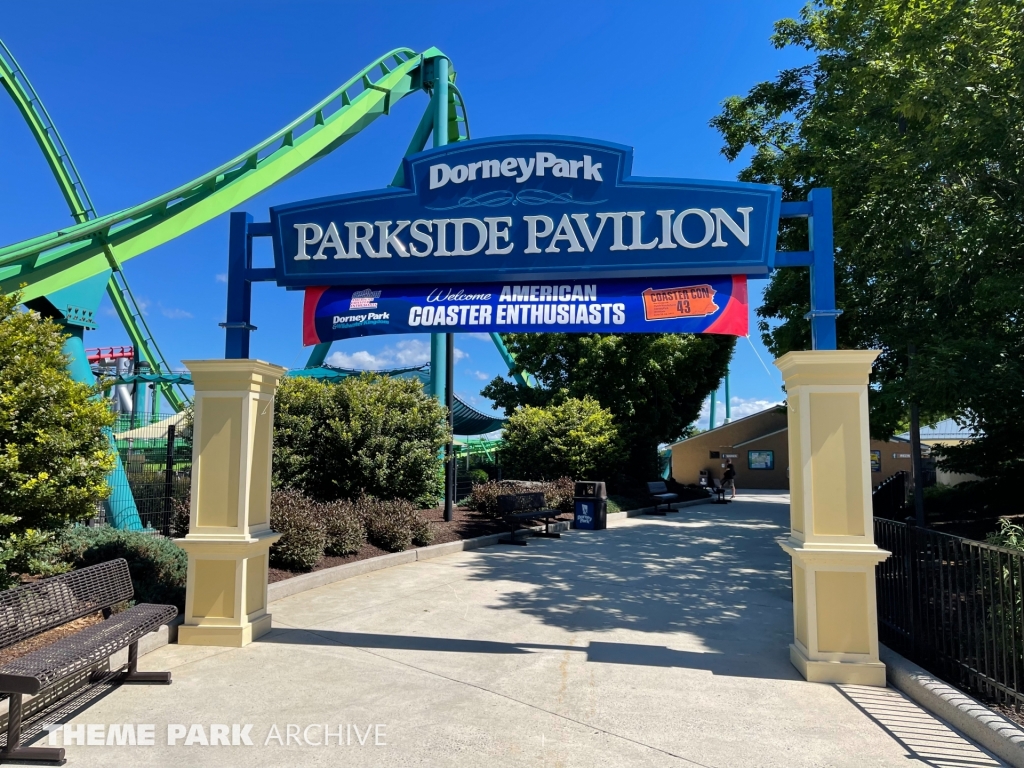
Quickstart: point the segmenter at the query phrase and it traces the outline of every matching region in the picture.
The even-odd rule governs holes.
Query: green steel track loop
[[[380,57],[314,107],[264,141],[243,154],[195,180],[143,204],[112,214],[99,217],[0,249],[0,291],[12,292],[25,282],[24,299],[29,301],[85,279],[116,265],[156,247],[229,210],[277,182],[289,177],[336,149],[391,109],[400,99],[422,88],[422,63],[444,55],[434,47],[420,54],[402,47]],[[464,116],[454,115],[455,125],[464,124]]]
[[[82,179],[54,123],[34,88],[6,45],[0,40],[0,80],[18,108],[38,143],[76,222],[81,223],[97,218],[94,206]],[[125,274],[106,247],[104,253],[111,269],[111,276],[106,289],[116,312],[140,357],[149,363],[154,373],[167,373],[170,369],[150,330],[130,288]],[[160,390],[175,411],[181,411],[188,399],[182,387],[161,386]]]
[[[63,194],[76,225],[0,248],[0,290],[9,293],[22,288],[24,301],[30,301],[111,269],[107,292],[122,323],[136,348],[158,374],[170,370],[133,296],[122,269],[123,262],[167,242],[225,212],[276,183],[296,173],[340,147],[409,94],[430,86],[422,81],[426,63],[445,54],[433,47],[420,54],[406,48],[395,49],[374,61],[315,106],[255,147],[212,171],[155,199],[113,214],[98,216],[74,163],[43,104],[7,47],[0,41],[0,79],[29,126]],[[450,143],[469,139],[468,111],[450,73],[447,137]],[[406,154],[422,150],[434,126],[429,105]],[[163,392],[174,409],[179,412],[188,399],[183,391],[175,392],[168,387]],[[515,363],[496,335],[491,335],[511,371]],[[529,374],[516,373],[515,378],[529,387]],[[328,345],[319,345],[313,355],[326,356]],[[401,167],[392,184],[403,183]]]

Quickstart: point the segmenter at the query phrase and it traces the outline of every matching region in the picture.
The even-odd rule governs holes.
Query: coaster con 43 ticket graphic
[[[747,286],[743,274],[714,277],[687,277],[468,284],[437,286],[342,286],[309,288],[305,293],[303,339],[305,345],[369,335],[426,332],[666,332],[746,335],[748,329]]]

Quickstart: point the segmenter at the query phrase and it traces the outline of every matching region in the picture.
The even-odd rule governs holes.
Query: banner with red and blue
[[[524,281],[484,284],[341,286],[307,288],[305,292],[303,343],[309,345],[348,338],[396,333],[537,332],[587,333],[592,332],[631,333],[671,332],[678,333],[709,333],[742,336],[748,333],[747,279],[745,275],[692,276],[631,279]]]

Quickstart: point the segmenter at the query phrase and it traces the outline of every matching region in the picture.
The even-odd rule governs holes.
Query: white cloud
[[[772,401],[767,399],[730,397],[731,411],[730,418],[734,420],[755,414],[781,404],[781,401]],[[710,397],[702,406],[697,422],[698,427],[705,430],[709,428],[710,412]],[[725,417],[725,404],[723,399],[716,399],[716,426],[721,426]]]
[[[492,377],[491,375],[481,371],[473,371],[472,374],[474,376],[478,379],[484,381],[491,379]]]
[[[731,417],[735,419],[751,415],[768,409],[781,404],[782,401],[774,401],[762,399],[731,397]]]
[[[338,350],[331,353],[326,360],[327,365],[364,370],[379,370],[398,367],[411,367],[421,365],[430,361],[430,347],[429,343],[414,339],[398,341],[394,346],[386,346],[375,355],[364,349],[349,353]],[[469,356],[456,346],[455,351],[455,363]]]
[[[193,314],[182,309],[165,307],[161,304],[159,304],[161,312],[164,316],[170,319],[189,319],[193,318]]]
[[[348,354],[341,351],[333,351],[326,359],[326,363],[332,366],[344,368],[351,368],[367,370],[376,370],[388,367],[388,363],[364,350],[361,350],[351,354]]]
[[[393,350],[389,347],[384,348],[382,355],[390,353],[394,361],[401,366],[420,365],[430,360],[430,347],[428,343],[416,339],[399,341]]]
[[[217,273],[215,277],[216,282],[223,283],[227,284],[227,273]]]

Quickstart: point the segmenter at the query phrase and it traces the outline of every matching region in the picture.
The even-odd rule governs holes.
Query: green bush
[[[356,553],[366,542],[366,530],[363,522],[352,503],[341,500],[322,504],[322,513],[327,540],[324,553],[331,556],[343,556]]]
[[[389,552],[403,551],[414,544],[421,545],[427,544],[434,538],[428,523],[418,516],[412,503],[401,500],[382,500],[367,496],[356,501],[355,506],[366,527],[367,537],[371,543]]]
[[[469,471],[468,476],[472,485],[475,485],[488,482],[490,478],[488,474],[484,469],[474,468]]]
[[[296,490],[275,490],[271,497],[271,528],[283,535],[270,549],[270,565],[287,570],[303,572],[310,571],[323,556],[327,543],[327,534],[321,505]]]
[[[537,480],[567,477],[596,480],[609,479],[617,473],[623,454],[617,426],[610,410],[602,408],[596,400],[586,396],[583,400],[570,397],[558,404],[541,407],[524,406],[515,410],[508,419],[503,432],[503,443],[499,453],[503,468],[508,475],[529,480]]]
[[[434,538],[434,533],[428,521],[420,517],[418,513],[413,512],[410,522],[410,526],[412,535],[412,542],[415,547],[430,545]]]
[[[443,490],[440,451],[448,437],[444,407],[424,393],[420,381],[367,373],[334,383],[302,377],[285,378],[277,394],[275,416],[274,487],[291,487],[321,501],[356,498],[365,494],[384,499],[407,499],[428,507],[436,503]]]
[[[120,558],[126,559],[131,576],[135,602],[176,605],[180,611],[184,609],[187,562],[187,554],[168,539],[145,532],[113,529],[109,527],[88,527],[76,526],[65,531],[58,540],[60,559],[76,569]]]
[[[545,497],[545,506],[566,513],[572,513],[574,508],[574,498],[575,482],[570,478],[564,477],[556,480],[547,482],[512,480],[492,481],[473,486],[470,496],[465,503],[469,508],[476,510],[491,518],[499,518],[498,496],[534,492],[543,492]]]
[[[71,379],[62,347],[68,336],[55,321],[19,309],[20,294],[0,295],[0,589],[10,586],[24,570],[43,574],[48,558],[41,556],[52,540],[49,533],[63,530],[69,523],[82,522],[94,516],[98,503],[108,495],[106,477],[114,465],[114,456],[106,431],[114,421],[108,405],[91,387]]]

